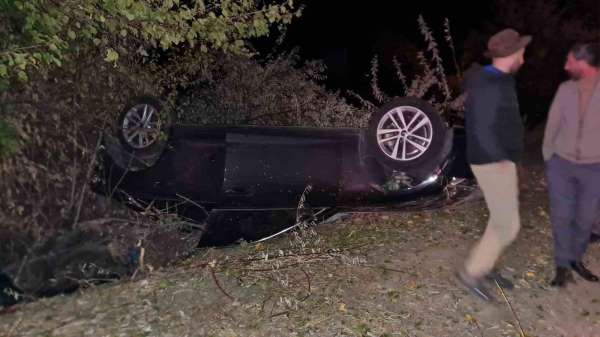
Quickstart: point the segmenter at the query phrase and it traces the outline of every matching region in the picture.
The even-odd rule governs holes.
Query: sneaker
[[[586,267],[581,261],[572,261],[571,264],[572,270],[574,271],[580,276],[587,281],[592,282],[598,282],[600,281],[599,277],[594,274],[588,269]]]
[[[495,298],[486,288],[482,279],[478,279],[471,276],[467,274],[467,272],[463,270],[459,270],[454,274],[460,283],[464,286],[473,294],[483,300],[490,303],[497,302]]]

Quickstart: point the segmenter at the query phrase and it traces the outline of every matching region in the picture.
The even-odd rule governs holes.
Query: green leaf
[[[124,11],[123,14],[129,21],[131,21],[135,19],[135,14],[130,11]]]
[[[17,74],[18,79],[24,82],[26,82],[28,79],[28,77],[24,70],[19,70]]]
[[[107,51],[107,52],[106,56],[104,60],[108,62],[115,62],[118,60],[119,56],[119,55],[114,49],[110,48]]]
[[[167,51],[184,42],[192,46],[197,45],[205,53],[212,49],[232,53],[247,53],[246,42],[250,38],[267,35],[273,25],[283,25],[301,13],[294,6],[294,0],[284,0],[266,3],[255,0],[228,0],[194,1],[169,0],[157,1],[151,0],[58,1],[36,0],[0,0],[0,9],[5,1],[19,20],[19,27],[8,27],[4,33],[0,32],[1,50],[26,50],[23,54],[7,53],[1,57],[0,78],[14,78],[24,79],[38,71],[43,75],[47,74],[49,69],[67,62],[78,62],[69,56],[86,50],[101,49],[105,52],[104,61],[115,63],[129,55],[144,54],[139,48],[161,47]],[[137,38],[135,44],[127,40],[129,36]],[[32,49],[27,48],[34,45],[44,45],[45,47]],[[101,62],[106,69],[111,65]]]
[[[56,65],[60,67],[62,66],[62,62],[59,58],[55,57],[53,57],[52,60]]]
[[[24,64],[25,64],[26,60],[25,58],[26,54],[19,53],[15,53],[14,56],[14,61],[16,65],[20,67]]]

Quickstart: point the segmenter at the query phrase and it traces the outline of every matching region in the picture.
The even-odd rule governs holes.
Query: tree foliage
[[[272,34],[276,28],[282,28],[301,13],[292,0],[257,1],[253,0],[159,1],[155,0],[0,0],[0,168],[0,227],[17,229],[34,237],[73,225],[78,221],[96,217],[105,212],[103,202],[87,190],[98,135],[112,127],[121,107],[135,95],[151,94],[172,103],[178,91],[192,83],[197,78],[215,71],[214,61],[232,54],[242,58],[252,54],[251,39]]]
[[[33,68],[42,68],[50,66],[60,66],[69,59],[69,52],[88,44],[104,55],[107,62],[115,62],[121,55],[135,53],[147,56],[149,47],[168,50],[180,45],[197,46],[203,51],[217,49],[233,53],[247,53],[248,49],[245,40],[268,35],[270,27],[275,24],[287,24],[300,13],[294,6],[293,0],[263,5],[254,0],[194,0],[190,1],[170,0],[67,0],[63,1],[41,0],[2,0],[0,4],[2,16],[0,31],[0,77],[6,80],[15,77],[22,80],[27,80],[27,71]]]
[[[271,1],[241,0],[58,0],[0,0],[0,93],[8,91],[18,91],[33,77],[37,81],[49,80],[49,72],[56,68],[71,69],[78,67],[73,64],[82,60],[82,55],[99,55],[94,60],[130,70],[133,64],[155,65],[162,63],[170,52],[179,53],[183,48],[197,50],[196,56],[202,58],[216,50],[228,54],[250,54],[248,39],[269,35],[271,28],[277,26],[283,28],[302,12],[291,0]],[[0,132],[0,153],[5,153],[15,148],[8,136],[10,132]],[[9,130],[4,120],[2,128]],[[0,119],[5,119],[4,112]]]

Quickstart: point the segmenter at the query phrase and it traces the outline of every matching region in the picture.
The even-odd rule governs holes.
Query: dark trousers
[[[597,218],[600,205],[600,164],[575,164],[555,154],[546,164],[546,172],[548,184],[550,207],[550,216],[553,228],[555,262],[558,267],[569,267],[569,261],[581,261],[587,248],[592,230]]]

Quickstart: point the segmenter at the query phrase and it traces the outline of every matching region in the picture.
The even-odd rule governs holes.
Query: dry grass
[[[22,306],[14,313],[0,316],[0,331],[11,331],[12,336],[71,336],[94,335],[123,336],[375,336],[517,336],[520,331],[509,307],[504,305],[490,307],[471,296],[453,281],[451,272],[483,230],[486,213],[483,200],[474,200],[453,209],[407,214],[375,214],[355,215],[345,221],[311,228],[314,232],[298,232],[257,244],[246,244],[218,249],[207,249],[173,267],[138,275],[134,281],[123,281],[113,285],[91,288],[71,297],[57,297]],[[548,281],[552,275],[551,258],[551,238],[540,171],[534,168],[522,199],[524,209],[523,228],[519,238],[502,261],[503,273],[515,281],[517,288],[505,294],[518,317],[525,335],[530,337],[595,336],[599,327],[598,294],[593,284],[581,282],[561,293],[549,288]],[[600,268],[599,246],[590,247],[588,264],[593,268]]]

